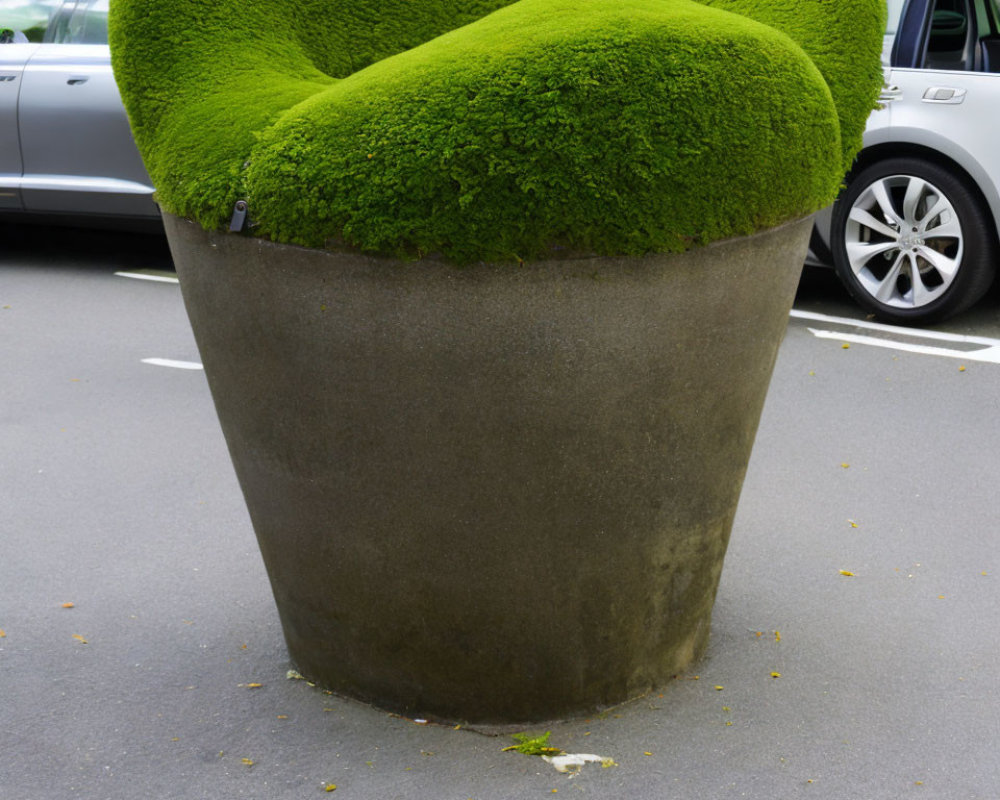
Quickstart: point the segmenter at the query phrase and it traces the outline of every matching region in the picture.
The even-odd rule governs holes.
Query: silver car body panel
[[[156,214],[150,181],[136,149],[110,65],[107,45],[42,44],[29,60],[23,74],[18,111],[23,173],[21,192],[26,211],[69,212],[84,211],[96,214]]]
[[[24,65],[38,45],[28,44],[0,44],[0,209],[17,210],[22,209],[19,181],[22,175],[22,164],[19,139],[17,106],[22,81]]]
[[[883,125],[884,112],[874,112],[865,135],[865,147],[889,142],[919,145],[940,153],[958,164],[975,182],[984,196],[994,219],[1000,228],[1000,191],[996,182],[1000,176],[1000,149],[995,138],[1000,128],[1000,75],[993,73],[923,69],[891,69],[888,75],[888,86],[898,92],[886,104],[888,117]]]
[[[1000,129],[1000,74],[993,72],[959,71],[930,68],[902,68],[889,66],[895,35],[894,21],[898,20],[902,1],[890,0],[890,32],[884,39],[883,58],[885,87],[882,94],[881,107],[870,114],[864,134],[862,151],[881,146],[886,146],[885,156],[890,156],[889,146],[903,151],[908,146],[924,148],[950,159],[970,176],[984,196],[989,211],[1000,231],[1000,149],[993,138]],[[832,207],[817,213],[815,231],[827,253],[811,248],[806,264],[829,266],[832,217]]]
[[[107,44],[47,42],[0,44],[0,211],[21,211],[34,214],[158,219],[159,212],[153,200],[153,187],[136,148],[114,78]],[[52,5],[51,25],[60,25],[59,30],[71,30],[87,10],[106,14],[106,2],[73,2]],[[15,12],[19,4],[0,0],[0,28],[4,23],[2,11]]]

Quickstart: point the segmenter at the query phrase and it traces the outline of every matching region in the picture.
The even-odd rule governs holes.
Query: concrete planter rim
[[[257,243],[263,249],[272,248],[289,252],[316,253],[364,259],[394,267],[411,267],[416,270],[430,266],[443,266],[459,272],[484,268],[522,270],[555,264],[589,263],[599,260],[615,260],[632,265],[679,256],[695,251],[711,252],[730,246],[734,243],[796,227],[814,219],[817,213],[813,212],[781,223],[772,227],[759,229],[743,235],[717,239],[684,251],[641,254],[643,255],[603,254],[567,250],[562,248],[553,248],[549,257],[520,260],[499,261],[481,260],[463,264],[455,263],[438,254],[428,254],[420,258],[402,258],[379,253],[371,253],[347,246],[341,247],[314,248],[296,244],[277,242],[253,235],[252,229],[236,234],[217,232],[216,235],[228,238],[233,236]],[[162,211],[163,215],[183,224],[201,228],[196,221]]]

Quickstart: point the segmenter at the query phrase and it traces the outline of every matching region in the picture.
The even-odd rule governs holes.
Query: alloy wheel
[[[935,185],[921,177],[913,175],[890,175],[871,182],[857,197],[851,206],[844,230],[846,253],[850,268],[861,287],[878,303],[895,308],[908,309],[919,308],[935,301],[947,291],[958,274],[964,252],[964,239],[961,221],[951,200]]]

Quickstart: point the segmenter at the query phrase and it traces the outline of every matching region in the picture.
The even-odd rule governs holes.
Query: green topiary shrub
[[[314,247],[343,247],[414,257],[439,253],[456,262],[539,257],[560,250],[629,255],[682,249],[776,225],[816,210],[833,200],[881,86],[880,58],[884,0],[283,0],[111,0],[111,39],[114,69],[136,138],[164,209],[213,229],[227,226],[236,199],[248,200],[254,235]]]

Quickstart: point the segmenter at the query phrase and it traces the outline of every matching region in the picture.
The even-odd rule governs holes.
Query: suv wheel
[[[995,273],[993,226],[974,190],[963,180],[936,164],[916,158],[892,158],[870,165],[853,176],[835,206],[831,239],[836,272],[857,303],[883,321],[902,324],[925,324],[940,321],[970,307],[987,292]]]

